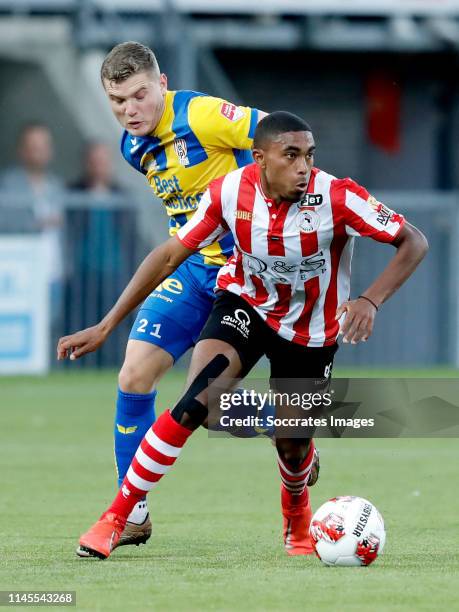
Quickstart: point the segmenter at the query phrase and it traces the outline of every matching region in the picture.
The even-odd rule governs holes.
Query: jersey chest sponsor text
[[[201,191],[195,194],[186,194],[182,188],[178,178],[174,173],[170,178],[166,178],[156,175],[152,175],[150,182],[156,195],[163,200],[165,206],[173,212],[182,211],[195,211],[204,192]]]
[[[277,256],[273,257],[262,257],[255,255],[246,253],[242,253],[242,258],[243,266],[245,270],[263,280],[271,279],[275,282],[290,284],[294,285],[299,282],[302,283],[316,276],[319,276],[325,273],[327,269],[326,249],[321,249],[310,255],[297,257],[293,260]]]
[[[234,228],[237,237],[237,224],[249,222],[251,226],[251,247],[250,251],[237,242],[242,258],[243,267],[249,273],[257,276],[261,279],[301,286],[311,278],[325,274],[328,268],[330,243],[333,237],[333,224],[332,216],[324,210],[320,215],[320,208],[310,209],[293,206],[280,231],[273,227],[270,232],[267,226],[269,219],[263,215],[252,214],[242,210],[236,210]],[[271,247],[282,243],[282,249],[276,253]]]

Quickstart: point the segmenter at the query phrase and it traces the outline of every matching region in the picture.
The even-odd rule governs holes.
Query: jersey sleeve
[[[351,236],[365,236],[380,242],[391,243],[398,235],[405,223],[403,215],[397,213],[378,201],[364,188],[351,179],[340,180],[338,188],[339,198],[343,205],[343,218],[347,234]]]
[[[196,211],[190,220],[178,230],[176,236],[185,247],[194,250],[199,250],[208,246],[219,240],[229,233],[229,229],[223,217],[222,211],[221,192],[221,185],[222,179],[211,182],[207,190],[203,195]]]
[[[255,131],[259,118],[259,110],[248,107],[235,105],[219,98],[209,96],[195,97],[190,103],[188,119],[191,127],[203,146],[223,148],[250,149],[252,145]]]

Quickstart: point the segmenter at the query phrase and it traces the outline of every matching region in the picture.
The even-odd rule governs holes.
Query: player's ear
[[[167,76],[163,73],[161,73],[159,81],[160,85],[160,90],[162,95],[166,95],[165,94],[167,91]]]
[[[254,160],[261,168],[265,168],[266,164],[265,163],[264,154],[263,150],[253,148],[252,153]]]

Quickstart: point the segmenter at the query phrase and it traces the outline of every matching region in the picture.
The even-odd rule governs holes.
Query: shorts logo
[[[189,161],[187,149],[187,145],[185,140],[181,138],[174,140],[174,149],[181,165],[185,166],[185,167],[189,165]]]
[[[177,278],[169,277],[157,286],[154,292],[161,292],[164,290],[177,295],[181,294],[183,291],[183,285]]]
[[[248,314],[244,310],[240,309],[236,309],[235,312],[235,316],[241,324],[242,326],[247,327],[250,323],[250,318]]]
[[[236,105],[224,102],[221,106],[220,112],[224,117],[233,122],[236,122],[244,116],[244,111]]]
[[[242,309],[236,309],[234,313],[234,317],[230,315],[225,315],[222,320],[221,324],[229,326],[241,333],[244,338],[247,339],[249,334],[250,317],[246,311]]]
[[[306,209],[301,209],[296,218],[296,223],[301,232],[307,233],[311,233],[316,232],[320,224],[320,217],[318,213],[312,210]]]

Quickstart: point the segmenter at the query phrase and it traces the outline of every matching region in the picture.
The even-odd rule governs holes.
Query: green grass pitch
[[[44,378],[1,378],[1,489],[0,590],[76,590],[78,610],[239,610],[353,610],[458,610],[459,539],[458,444],[457,439],[319,440],[322,468],[320,482],[311,490],[313,508],[334,495],[353,494],[372,499],[385,517],[388,537],[385,554],[369,568],[326,568],[315,557],[289,558],[283,553],[278,479],[273,446],[266,440],[209,439],[203,430],[192,437],[173,471],[149,497],[155,533],[146,546],[118,549],[108,561],[78,559],[74,553],[79,534],[90,526],[111,500],[115,492],[111,429],[116,381],[116,373],[64,372]],[[160,388],[159,411],[170,405],[183,386],[184,372],[170,374]]]

